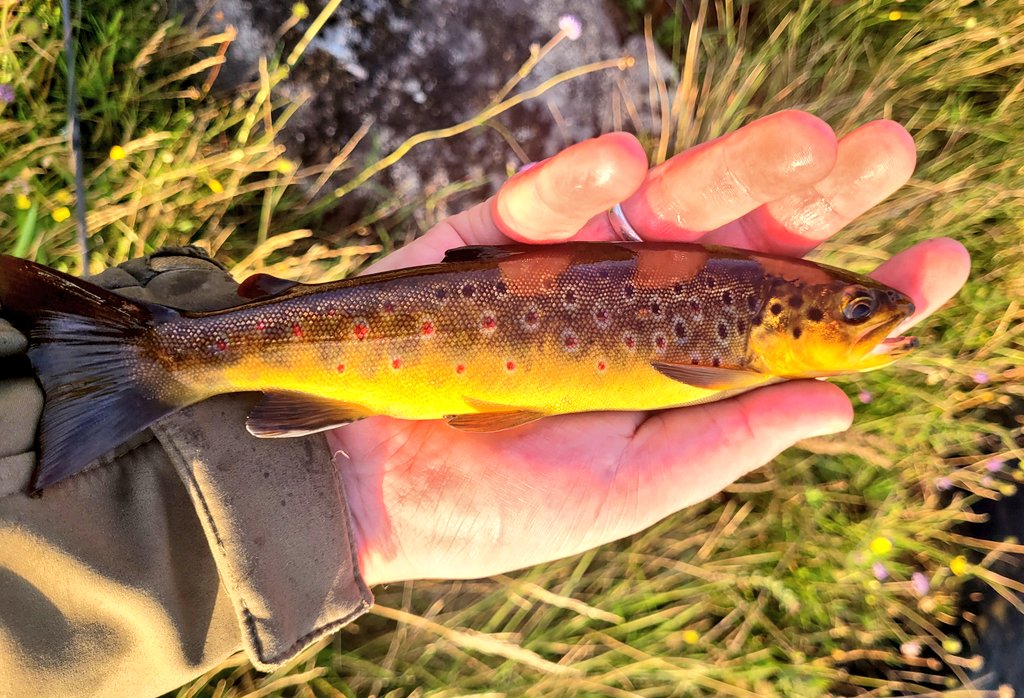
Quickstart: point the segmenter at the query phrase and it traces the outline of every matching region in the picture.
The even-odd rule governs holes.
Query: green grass
[[[988,473],[989,457],[1019,458],[1022,346],[1024,178],[1024,19],[1015,0],[801,3],[767,0],[748,6],[725,1],[704,8],[692,27],[679,7],[661,14],[651,33],[682,61],[683,81],[666,89],[662,137],[647,139],[656,160],[782,108],[805,108],[830,121],[841,134],[871,118],[894,117],[911,129],[921,160],[910,184],[822,248],[818,257],[861,271],[918,240],[949,234],[971,249],[974,272],[964,292],[920,328],[923,349],[890,369],[844,381],[852,396],[869,395],[849,433],[803,443],[712,499],[625,541],[498,579],[458,583],[410,583],[377,590],[378,608],[273,676],[259,675],[237,656],[180,695],[449,696],[468,694],[653,696],[892,695],[961,688],[977,659],[952,631],[962,581],[977,575],[1004,593],[1012,583],[987,570],[1001,553],[1023,550],[1011,542],[977,542],[957,534],[955,524],[973,519],[970,503],[1011,493],[1023,476],[1019,468]],[[438,203],[385,201],[359,223],[327,233],[320,226],[323,210],[352,188],[343,186],[316,205],[307,202],[298,182],[316,182],[322,171],[294,169],[274,139],[291,108],[272,96],[288,60],[267,64],[262,84],[236,95],[218,96],[207,91],[225,37],[195,37],[170,24],[129,24],[130,6],[119,13],[88,2],[79,64],[86,139],[93,268],[121,261],[167,243],[198,242],[243,274],[259,269],[311,279],[337,278],[415,230],[408,212]],[[73,221],[54,221],[53,213],[69,203],[58,16],[49,2],[31,18],[20,5],[0,0],[0,81],[15,84],[18,99],[0,112],[0,248],[76,270]],[[352,187],[369,182],[386,159],[351,174]],[[918,571],[929,581],[930,592],[919,596],[909,580]],[[871,569],[882,562],[892,576],[880,583]],[[29,209],[18,209],[18,193],[28,197]],[[918,644],[920,657],[900,650]],[[110,159],[119,144],[127,157]]]

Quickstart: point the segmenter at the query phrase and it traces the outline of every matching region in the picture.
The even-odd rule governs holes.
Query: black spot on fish
[[[802,335],[802,329],[798,326],[792,330],[792,334],[795,339],[799,339]]]
[[[681,340],[685,339],[687,335],[687,331],[685,326],[682,321],[677,321],[674,326],[674,332],[677,338]]]
[[[694,314],[700,314],[700,305],[697,300],[691,299],[689,302],[689,307],[690,311]]]
[[[623,290],[624,294],[627,299],[633,299],[635,294],[634,286],[630,283],[625,283]]]
[[[745,323],[741,320],[737,320],[736,325],[737,332],[742,335],[746,331],[746,327]]]
[[[783,309],[781,303],[775,302],[770,306],[770,310],[773,315],[780,315]]]
[[[756,308],[757,301],[754,295],[750,294],[751,295],[747,295],[746,300],[747,307],[750,312],[754,312]]]
[[[721,362],[720,363],[720,358],[716,356],[717,357],[713,357],[712,361],[712,365],[715,367],[719,367]]]
[[[678,282],[677,281],[674,285],[673,289],[675,294],[677,295],[681,295],[683,293],[684,289],[682,283]]]
[[[472,297],[475,293],[475,288],[473,284],[466,283],[462,288],[462,295],[467,298]]]
[[[760,315],[760,314],[755,316],[752,320],[752,324],[756,326],[762,325],[764,320],[763,315]]]
[[[791,308],[798,309],[803,305],[803,299],[799,296],[793,296],[788,299],[788,304]]]
[[[650,310],[653,315],[658,317],[661,313],[661,307],[659,301],[653,301],[650,306]]]
[[[696,365],[699,364],[699,359],[696,357],[692,357],[691,359],[691,363],[692,365]]]
[[[569,305],[574,305],[576,302],[576,297],[575,292],[571,289],[565,291],[564,296],[565,303]]]
[[[720,322],[717,327],[717,332],[720,339],[725,340],[727,336],[728,332],[727,328],[725,324]]]
[[[823,317],[823,313],[822,310],[816,307],[810,307],[807,312],[807,317],[810,321],[815,322],[821,321]]]
[[[733,300],[731,291],[727,289],[727,290],[723,291],[721,298],[722,302],[725,306],[732,306]]]
[[[446,289],[440,287],[435,289],[435,297],[439,300],[443,300],[447,297],[447,293]]]
[[[500,280],[496,283],[495,287],[498,293],[504,296],[508,291],[507,284],[503,281]]]
[[[704,281],[706,288],[711,289],[715,288],[716,284],[715,278],[711,276],[706,276]]]

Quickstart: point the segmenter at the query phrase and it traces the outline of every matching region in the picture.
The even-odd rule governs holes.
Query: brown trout
[[[707,402],[781,380],[863,371],[886,365],[917,345],[911,337],[886,338],[914,309],[909,297],[868,278],[811,262],[698,244],[571,243],[547,246],[466,247],[450,250],[442,263],[309,286],[259,274],[244,281],[238,293],[251,301],[226,311],[194,314],[131,300],[43,266],[8,256],[0,256],[0,311],[30,336],[29,358],[46,395],[40,427],[36,488],[46,487],[73,474],[163,416],[216,394],[260,390],[265,394],[248,419],[247,430],[259,437],[293,436],[328,429],[372,415],[445,420],[455,429],[496,432],[550,415],[603,410],[652,410]]]

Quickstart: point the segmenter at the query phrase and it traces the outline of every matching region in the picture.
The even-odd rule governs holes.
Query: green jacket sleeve
[[[0,319],[0,696],[63,695],[156,695],[174,689],[243,648],[257,668],[272,669],[305,647],[366,611],[373,599],[359,575],[348,507],[326,441],[319,435],[295,439],[258,440],[242,427],[253,396],[238,395],[217,397],[168,417],[78,475],[34,498],[26,494],[34,465],[34,434],[43,399],[23,355],[25,339]],[[188,310],[212,310],[238,303],[234,283],[224,270],[192,248],[166,250],[107,271],[95,280],[125,295]]]

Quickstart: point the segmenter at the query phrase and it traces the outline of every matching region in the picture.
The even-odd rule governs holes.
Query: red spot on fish
[[[300,324],[296,323],[292,325],[292,332],[295,337],[300,337],[304,334]]]
[[[495,317],[490,315],[484,315],[481,319],[481,327],[486,331],[493,331],[496,327],[497,322]]]
[[[513,371],[516,369],[516,365],[514,361],[507,361],[506,365],[506,369],[509,371]]]
[[[228,345],[226,341],[222,339],[218,339],[216,343],[216,347],[218,351],[222,351],[222,352],[226,350]]]
[[[336,368],[337,372],[342,373],[345,371],[345,364],[343,363],[339,363]]]
[[[325,313],[329,316],[334,316],[336,313],[336,309],[333,307],[328,307]]]
[[[656,346],[660,349],[664,349],[666,345],[666,338],[662,335],[658,334],[655,338],[655,342]]]
[[[255,326],[257,331],[263,331],[265,328],[265,324],[263,320],[258,320]]]
[[[603,361],[599,361],[597,365],[597,368],[599,372],[601,372],[605,371],[607,367],[605,362]]]
[[[364,340],[368,334],[369,328],[367,324],[360,322],[355,325],[353,329],[354,334],[359,341]]]
[[[568,348],[574,348],[577,344],[577,340],[574,336],[570,335],[564,338],[564,345]]]
[[[634,337],[628,335],[624,337],[624,343],[627,348],[631,349],[635,348],[636,342]]]
[[[390,313],[394,312],[395,307],[393,303],[391,302],[386,302],[383,306],[383,311],[386,313]]]
[[[401,367],[402,363],[400,358],[394,358],[391,363],[393,369],[398,369]]]
[[[462,364],[458,364],[455,369],[457,374],[463,374],[465,371],[465,366]]]
[[[426,321],[422,323],[421,332],[424,336],[428,336],[434,334],[435,329],[431,321]]]

